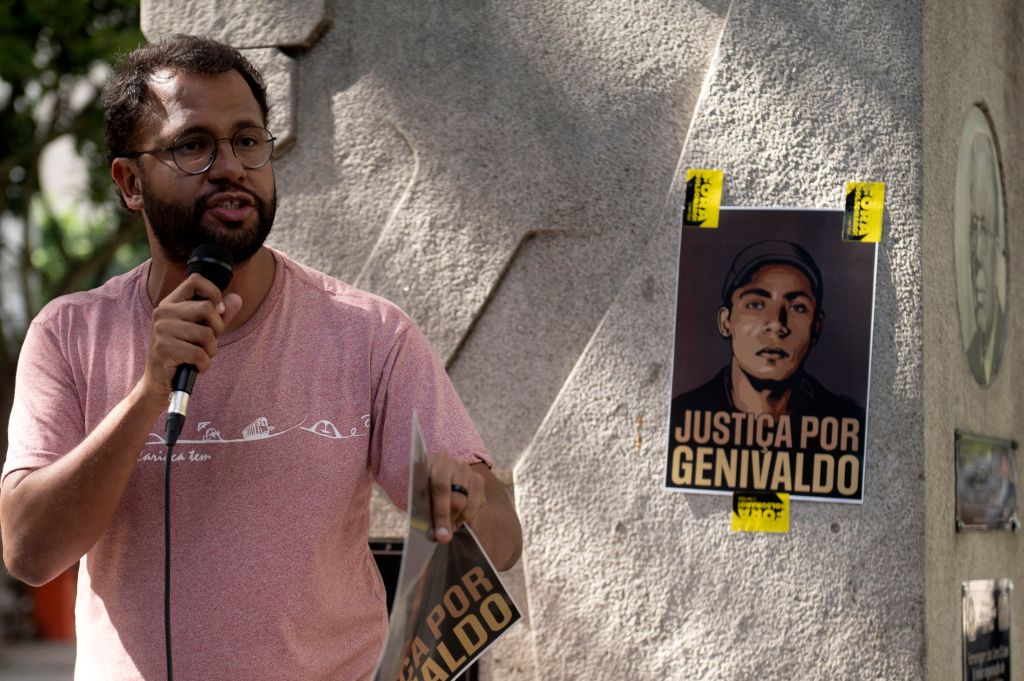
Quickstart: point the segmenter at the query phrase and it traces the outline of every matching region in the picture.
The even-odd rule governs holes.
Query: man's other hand
[[[471,465],[465,462],[456,460],[444,453],[427,457],[433,534],[433,538],[440,543],[447,543],[451,541],[453,532],[466,523],[472,523],[486,502],[485,481],[483,476],[473,468],[484,464]]]

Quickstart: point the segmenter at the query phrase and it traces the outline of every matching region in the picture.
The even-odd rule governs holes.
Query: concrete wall
[[[1024,257],[1021,217],[1024,213],[1024,94],[1020,85],[1024,74],[1024,6],[1015,0],[979,3],[958,0],[930,4],[925,13],[925,170],[923,250],[924,254],[924,291],[925,385],[928,398],[925,405],[926,535],[926,628],[928,679],[958,678],[962,664],[961,585],[962,580],[1011,578],[1019,588],[1013,596],[1012,676],[1019,679],[1024,673],[1024,622],[1021,617],[1021,588],[1024,584],[1024,555],[1021,532],[956,532],[953,521],[955,512],[954,429],[1024,441],[1024,334],[1024,292],[1021,287]],[[957,311],[953,210],[960,137],[968,110],[977,103],[985,105],[993,124],[1002,162],[1007,221],[1009,274],[1008,325],[1002,365],[991,385],[984,389],[973,379],[965,358]]]
[[[273,72],[274,131],[287,130],[291,142],[275,162],[281,201],[273,242],[301,260],[397,301],[423,326],[442,356],[506,478],[512,478],[527,541],[523,567],[510,575],[530,616],[486,661],[492,679],[914,679],[924,671],[924,433],[921,323],[922,9],[919,1],[582,0],[477,3],[349,0],[294,5],[283,1],[145,0],[142,26],[150,37],[172,29],[202,32],[242,47]],[[839,208],[844,180],[885,180],[889,215],[879,260],[865,499],[863,506],[797,503],[788,536],[730,534],[728,497],[697,497],[662,491],[681,189],[678,172],[687,167],[715,167],[726,171],[726,204]],[[401,533],[401,518],[381,512],[373,528],[381,537]]]

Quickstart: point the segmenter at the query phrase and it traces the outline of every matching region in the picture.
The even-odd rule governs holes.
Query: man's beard
[[[224,248],[232,254],[236,265],[247,261],[260,249],[271,230],[276,212],[276,186],[271,195],[269,204],[253,192],[234,186],[219,187],[197,198],[192,206],[179,202],[166,200],[145,188],[147,183],[143,182],[142,194],[145,206],[144,211],[157,242],[165,254],[172,262],[185,265],[194,249],[202,244],[215,244]],[[203,224],[202,220],[209,200],[214,195],[225,191],[242,192],[251,197],[256,213],[257,221],[253,227],[211,228]]]

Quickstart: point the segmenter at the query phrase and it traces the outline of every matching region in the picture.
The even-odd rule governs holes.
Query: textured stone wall
[[[925,14],[925,172],[923,249],[924,255],[924,314],[926,411],[926,579],[928,679],[958,678],[962,664],[961,585],[962,580],[1011,578],[1018,587],[1012,598],[1012,678],[1022,678],[1024,641],[1020,586],[1024,586],[1024,539],[1019,532],[956,532],[954,526],[955,506],[954,429],[1024,441],[1024,291],[1021,286],[1024,270],[1024,95],[1021,84],[1024,73],[1024,5],[1015,0],[981,3],[958,1],[930,4]],[[1008,237],[1008,324],[1002,364],[991,385],[983,389],[971,375],[963,348],[957,305],[953,209],[960,138],[966,116],[975,103],[983,105],[990,116],[1000,151]]]
[[[921,15],[917,3],[772,3],[733,1],[681,158],[680,167],[720,167],[726,172],[726,205],[837,207],[844,179],[885,180],[889,218],[879,260],[864,506],[796,503],[789,536],[729,534],[727,498],[670,495],[661,491],[666,387],[681,189],[677,181],[646,250],[607,313],[515,474],[529,541],[527,573],[539,666],[578,669],[581,651],[589,651],[582,668],[566,678],[713,679],[913,679],[923,672],[922,470],[920,245],[921,139]],[[630,437],[641,416],[651,442],[637,452]]]
[[[484,672],[491,679],[919,679],[924,671],[924,434],[921,325],[922,11],[918,1],[604,0],[465,2],[339,0],[302,5],[276,1],[146,0],[142,23],[149,37],[171,30],[201,31],[242,48],[273,71],[273,126],[291,137],[275,163],[281,202],[273,242],[301,260],[396,301],[420,323],[436,346],[515,494],[527,537],[523,566],[509,575],[530,618],[498,645]],[[717,167],[726,172],[726,204],[839,208],[844,180],[885,180],[889,217],[879,259],[864,505],[796,503],[790,535],[730,534],[728,498],[680,495],[662,490],[682,168]],[[382,537],[402,532],[401,518],[381,512],[373,529]]]

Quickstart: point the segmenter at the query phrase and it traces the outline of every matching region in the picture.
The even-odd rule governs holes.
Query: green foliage
[[[70,291],[95,287],[115,275],[129,270],[148,256],[148,247],[140,229],[136,229],[133,220],[128,224],[132,227],[125,233],[118,233],[119,220],[132,220],[112,201],[96,210],[85,210],[75,207],[68,207],[54,211],[46,209],[41,198],[37,197],[30,210],[33,224],[39,227],[39,238],[30,252],[31,266],[38,276],[37,298],[44,302]]]
[[[120,210],[103,151],[102,114],[98,100],[106,65],[144,40],[139,29],[139,0],[0,0],[0,218],[6,227],[0,233],[0,246],[6,264],[15,263],[14,272],[5,266],[0,313],[0,352],[5,370],[13,366],[26,322],[53,296],[96,285],[113,274],[134,266],[146,253],[144,231],[137,217]],[[70,136],[79,155],[88,163],[88,200],[75,209],[53,206],[53,197],[43,196],[40,187],[40,158],[47,145],[64,135]]]

